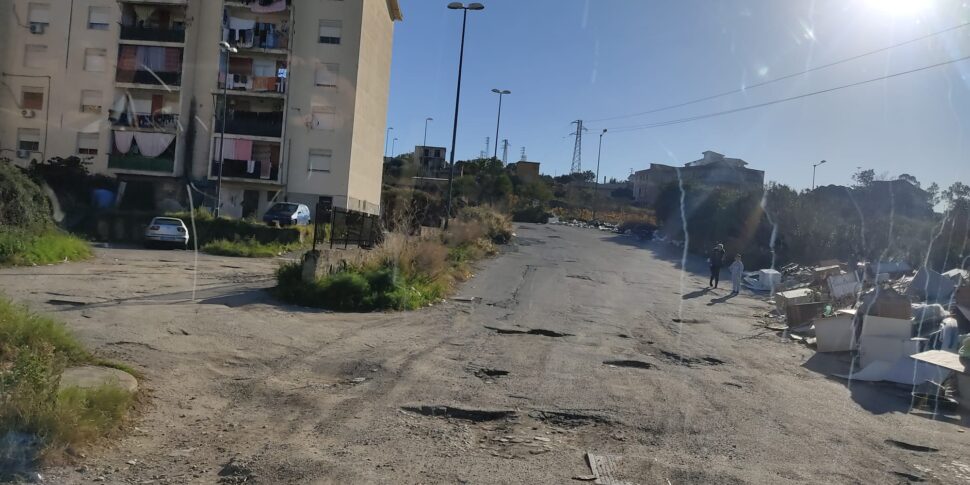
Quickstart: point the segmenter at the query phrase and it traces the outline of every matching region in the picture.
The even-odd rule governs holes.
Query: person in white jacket
[[[744,271],[744,266],[740,254],[736,254],[734,261],[729,267],[732,283],[732,295],[738,295],[741,288],[742,275]]]

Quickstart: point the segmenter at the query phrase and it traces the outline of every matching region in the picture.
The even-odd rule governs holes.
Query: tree
[[[917,188],[921,188],[921,183],[917,180],[915,176],[905,173],[898,175],[897,180],[902,180],[908,182]]]
[[[949,207],[952,207],[960,201],[965,201],[970,200],[970,186],[958,181],[953,183],[950,187],[942,192],[942,200],[946,202]]]
[[[861,170],[852,175],[852,179],[855,183],[855,187],[867,187],[871,185],[875,178],[875,172],[873,169]]]
[[[940,202],[940,190],[939,186],[935,181],[927,187],[926,191],[929,196],[929,203],[934,206]]]

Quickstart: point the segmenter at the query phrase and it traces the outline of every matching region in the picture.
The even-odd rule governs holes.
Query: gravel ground
[[[143,411],[123,439],[89,451],[77,463],[40,471],[49,483],[179,484],[184,483],[578,483],[571,478],[590,474],[584,453],[617,455],[619,477],[637,484],[719,483],[905,483],[915,477],[931,483],[970,483],[970,437],[959,417],[933,420],[931,415],[909,411],[908,389],[833,379],[815,370],[833,365],[805,347],[758,327],[758,318],[769,306],[749,293],[727,299],[729,288],[704,291],[703,261],[691,260],[688,273],[680,271],[678,249],[659,243],[640,244],[616,235],[560,226],[521,225],[516,242],[458,291],[475,301],[451,301],[412,313],[339,314],[281,305],[264,293],[280,260],[248,260],[200,255],[182,251],[99,248],[93,262],[0,270],[0,289],[9,296],[62,319],[90,346],[106,356],[132,363],[144,373]],[[886,440],[933,447],[936,451],[910,451]]]

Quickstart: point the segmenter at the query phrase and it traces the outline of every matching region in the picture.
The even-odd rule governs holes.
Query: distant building
[[[446,157],[447,152],[445,147],[424,146],[415,146],[413,154],[413,160],[418,168],[418,175],[425,177],[434,177],[447,172],[448,164]]]
[[[705,151],[701,159],[688,163],[679,169],[681,178],[685,184],[710,188],[721,187],[745,190],[762,190],[764,182],[764,171],[746,168],[747,162],[736,158],[729,158],[717,152]],[[648,169],[635,172],[630,178],[635,201],[646,204],[653,204],[662,189],[669,184],[678,182],[678,168],[668,165],[652,163]]]
[[[538,180],[540,177],[540,162],[520,161],[513,164],[513,172],[520,180],[528,182]]]

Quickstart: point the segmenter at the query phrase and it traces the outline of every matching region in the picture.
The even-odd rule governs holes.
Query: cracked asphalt
[[[99,354],[131,363],[145,375],[140,413],[119,440],[87,451],[77,462],[40,471],[50,483],[180,483],[567,483],[590,472],[583,454],[619,455],[618,475],[629,483],[906,483],[917,478],[932,483],[970,483],[970,439],[960,423],[909,410],[909,390],[878,384],[848,383],[823,375],[813,351],[765,330],[757,322],[769,304],[748,293],[728,299],[728,287],[707,292],[702,260],[691,260],[682,273],[677,248],[584,229],[544,225],[518,225],[516,241],[498,257],[481,263],[477,275],[456,292],[467,298],[408,313],[338,314],[278,304],[265,293],[279,260],[246,260],[200,255],[197,270],[192,252],[100,248],[91,262],[0,270],[0,289],[10,297],[61,319]]]

